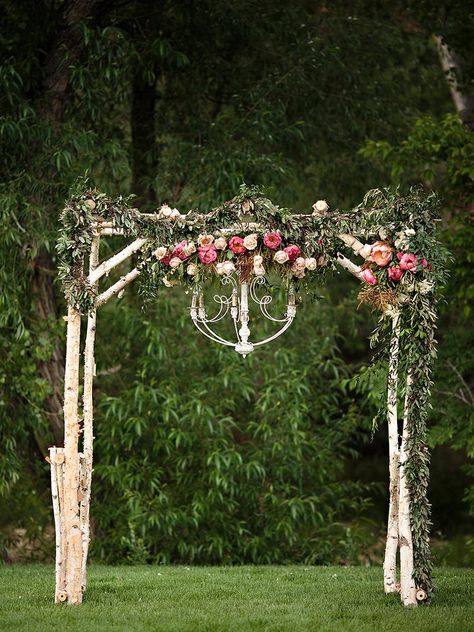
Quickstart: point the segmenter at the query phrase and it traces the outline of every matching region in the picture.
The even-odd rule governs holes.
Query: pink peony
[[[401,279],[404,274],[404,272],[400,267],[394,266],[387,268],[387,272],[388,278],[392,281],[397,282],[401,280]]]
[[[235,254],[241,254],[246,253],[247,249],[244,245],[244,241],[241,237],[235,236],[230,239],[228,243],[228,245],[229,249]]]
[[[365,281],[366,282],[371,285],[375,285],[377,284],[377,280],[376,278],[370,269],[371,268],[367,268],[363,270],[362,275]]]
[[[172,258],[176,257],[182,260],[183,261],[187,259],[188,257],[186,249],[187,249],[187,242],[188,241],[184,240],[175,246],[175,247],[172,253]]]
[[[410,253],[404,253],[400,252],[396,254],[400,262],[400,266],[401,270],[406,271],[416,272],[417,264],[417,260],[414,254]]]
[[[173,256],[169,253],[164,256],[164,257],[160,259],[160,261],[163,265],[167,265],[167,267],[170,263],[172,257]]]
[[[217,253],[216,249],[213,245],[209,245],[198,248],[198,256],[200,261],[205,264],[209,264],[214,262],[217,258]]]
[[[277,250],[281,243],[282,239],[280,235],[277,232],[273,231],[264,235],[263,241],[265,246],[273,250]]]
[[[290,245],[284,248],[283,250],[288,254],[288,258],[290,262],[292,262],[296,260],[301,255],[301,251],[299,247],[295,245],[291,244]]]
[[[392,258],[392,247],[385,243],[380,241],[373,243],[369,260],[375,262],[378,266],[383,267],[387,265]]]

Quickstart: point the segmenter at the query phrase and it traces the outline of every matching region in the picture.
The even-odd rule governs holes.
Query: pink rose
[[[273,231],[264,235],[263,241],[265,246],[273,250],[277,250],[281,243],[282,239],[280,235],[277,232]]]
[[[362,275],[365,281],[366,282],[371,285],[375,285],[377,284],[377,280],[376,278],[370,269],[371,268],[367,268],[363,270]]]
[[[299,247],[295,245],[291,244],[290,245],[284,248],[283,250],[287,253],[289,261],[292,262],[296,260],[301,254],[301,251]]]
[[[380,241],[373,243],[369,260],[375,262],[378,266],[383,267],[387,265],[392,258],[392,247],[385,243]]]
[[[244,241],[241,237],[235,236],[230,239],[228,243],[228,245],[229,249],[235,254],[241,254],[246,253],[247,249],[244,245]]]
[[[404,275],[404,271],[399,267],[396,266],[392,266],[387,269],[387,273],[388,277],[391,281],[397,282],[401,280],[402,276]]]
[[[213,262],[217,259],[217,253],[216,249],[213,244],[208,246],[198,247],[198,256],[200,261],[205,264],[209,264]]]
[[[169,253],[164,256],[164,257],[160,259],[160,261],[163,265],[167,265],[167,267],[170,263],[172,257],[173,256]]]
[[[186,260],[188,256],[187,253],[187,242],[188,241],[184,240],[175,246],[175,247],[172,253],[172,258],[176,257],[182,260],[182,261]]]
[[[422,258],[419,262],[419,263],[423,268],[427,270],[431,270],[431,264],[425,259],[427,258]]]
[[[417,260],[414,254],[410,253],[404,253],[400,252],[396,254],[400,262],[400,266],[401,270],[406,271],[416,272],[417,264]]]

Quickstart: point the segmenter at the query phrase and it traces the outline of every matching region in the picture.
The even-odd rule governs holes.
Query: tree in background
[[[38,458],[52,442],[61,443],[63,352],[62,301],[55,283],[54,247],[58,210],[75,178],[87,171],[98,185],[112,193],[136,193],[142,209],[166,200],[185,209],[191,205],[206,208],[232,196],[242,181],[273,187],[274,201],[309,209],[315,197],[326,197],[334,205],[353,206],[366,190],[387,178],[387,163],[374,165],[356,151],[370,138],[383,138],[394,147],[409,133],[414,119],[427,113],[438,117],[450,111],[449,98],[431,36],[435,31],[431,10],[413,11],[409,3],[334,2],[330,4],[242,1],[217,3],[115,2],[104,0],[43,0],[32,13],[29,1],[2,1],[2,51],[0,132],[4,149],[0,165],[0,248],[2,284],[0,392],[4,451],[0,465],[0,486],[7,503],[32,504],[30,515],[37,515],[39,504],[31,500],[36,478],[46,488],[46,472]],[[150,380],[150,338],[172,309],[182,310],[181,299],[165,297],[148,315],[145,329],[136,325],[143,316],[131,300],[109,314],[113,335],[98,348],[99,365],[105,368],[95,396],[105,414],[99,426],[102,469],[97,471],[106,509],[97,506],[98,528],[110,531],[115,500],[129,493],[130,527],[122,514],[114,551],[123,551],[133,534],[143,542],[145,556],[180,557],[176,551],[155,548],[165,526],[154,524],[149,509],[138,505],[133,490],[157,482],[147,467],[139,468],[121,458],[114,433],[124,433],[105,411],[110,397],[118,419],[129,421],[131,401],[143,400],[143,411],[151,410],[165,377],[146,393],[139,389],[143,376]],[[365,415],[356,415],[339,392],[333,402],[318,403],[305,432],[321,432],[322,419],[334,419],[333,406],[352,411],[349,426],[341,419],[349,443],[341,444],[342,434],[329,434],[309,458],[334,462],[334,471],[318,482],[308,467],[297,491],[295,469],[285,499],[300,498],[301,489],[336,484],[344,457]],[[368,351],[363,340],[371,324],[359,316],[347,323],[338,317],[339,334],[334,334],[348,364],[360,365]],[[146,413],[131,422],[123,441],[130,443],[129,452],[142,449],[141,427],[156,444],[156,459],[161,460],[170,443],[155,435],[154,423],[169,427],[163,413],[155,420]],[[206,397],[213,415],[225,417],[212,373],[225,362],[213,354],[214,364],[202,357],[192,359],[192,374],[208,387]],[[167,329],[168,341],[155,340],[157,360],[164,362],[166,344],[179,347],[183,339],[195,340],[184,324]],[[218,437],[223,450],[239,447],[231,428],[242,420],[232,417],[229,427],[219,424]],[[179,463],[167,455],[167,472],[178,499],[185,483],[172,473]],[[257,393],[249,408],[248,424],[265,422]],[[173,383],[173,407],[190,405],[179,381]],[[324,340],[308,309],[300,331],[313,327],[316,345]],[[256,369],[257,381],[268,375],[270,358],[263,356]],[[214,454],[216,436],[204,436],[205,456]],[[343,283],[336,284],[332,293],[342,301],[350,288]],[[209,483],[200,469],[195,482],[197,491]],[[297,390],[300,406],[307,407],[308,389]],[[324,510],[331,512],[343,499],[337,493]],[[296,440],[285,447],[294,457],[301,448]],[[326,361],[338,372],[334,346]],[[218,523],[207,527],[210,540],[218,529]],[[136,383],[132,391],[121,390],[125,382]],[[183,469],[199,467],[192,458]],[[152,531],[141,532],[151,519]],[[244,429],[256,442],[251,426]],[[340,505],[339,520],[348,508]],[[318,370],[315,358],[308,365]],[[151,492],[146,502],[156,503]],[[334,456],[341,445],[340,461]]]

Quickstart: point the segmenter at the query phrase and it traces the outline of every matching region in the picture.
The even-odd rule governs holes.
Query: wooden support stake
[[[94,352],[96,325],[96,307],[88,315],[84,355],[84,378],[83,401],[83,458],[80,479],[81,483],[82,497],[80,501],[80,510],[82,541],[82,553],[81,580],[82,590],[85,591],[87,583],[87,561],[90,538],[90,506],[93,460],[93,385],[95,370]],[[94,236],[92,243],[89,264],[90,275],[96,268],[99,260],[99,252],[100,236]]]
[[[389,455],[389,506],[387,532],[384,562],[383,566],[384,572],[384,589],[385,593],[397,592],[397,555],[399,535],[398,528],[398,505],[399,483],[399,441],[397,408],[398,398],[398,366],[400,331],[400,312],[396,311],[392,317],[392,334],[390,346],[388,377],[387,412]]]
[[[65,435],[64,444],[64,512],[66,545],[65,551],[66,592],[68,604],[80,604],[82,600],[81,575],[82,559],[82,541],[80,523],[78,495],[79,481],[79,457],[78,442],[80,429],[78,407],[81,313],[75,308],[69,305],[67,320],[67,337],[65,379],[64,410]]]
[[[407,377],[402,437],[399,457],[400,461],[399,472],[399,535],[400,557],[400,572],[401,600],[405,606],[416,606],[417,604],[415,583],[413,577],[414,564],[413,553],[413,546],[410,517],[410,497],[406,479],[405,465],[407,458],[407,443],[409,431],[408,426],[409,400],[411,396],[411,389],[413,378],[409,369]]]

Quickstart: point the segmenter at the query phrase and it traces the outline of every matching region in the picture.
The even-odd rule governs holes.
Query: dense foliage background
[[[339,209],[353,207],[369,189],[397,182],[403,189],[418,181],[441,194],[444,240],[454,256],[439,327],[440,346],[430,438],[434,448],[431,493],[438,560],[472,563],[474,544],[469,538],[474,508],[473,332],[470,323],[473,295],[474,111],[456,111],[434,37],[441,36],[455,57],[458,92],[470,95],[474,73],[474,20],[463,2],[292,2],[266,1],[200,2],[72,0],[1,1],[0,133],[2,149],[0,161],[0,436],[0,527],[5,559],[44,554],[51,546],[47,446],[61,441],[61,398],[64,342],[63,299],[56,280],[55,243],[59,211],[75,179],[87,172],[96,185],[112,194],[134,193],[142,210],[166,201],[186,211],[190,206],[206,209],[234,196],[242,182],[265,186],[274,202],[303,210],[322,197]],[[187,297],[180,291],[163,292],[144,312],[134,288],[117,304],[110,304],[99,314],[95,489],[93,504],[96,555],[115,561],[258,562],[376,560],[386,512],[387,457],[385,424],[372,428],[384,371],[366,371],[372,354],[366,341],[375,321],[369,312],[357,306],[355,281],[336,275],[318,301],[305,304],[291,330],[281,339],[246,360],[206,342],[193,331],[186,314]],[[121,245],[118,237],[103,246],[102,256]]]

